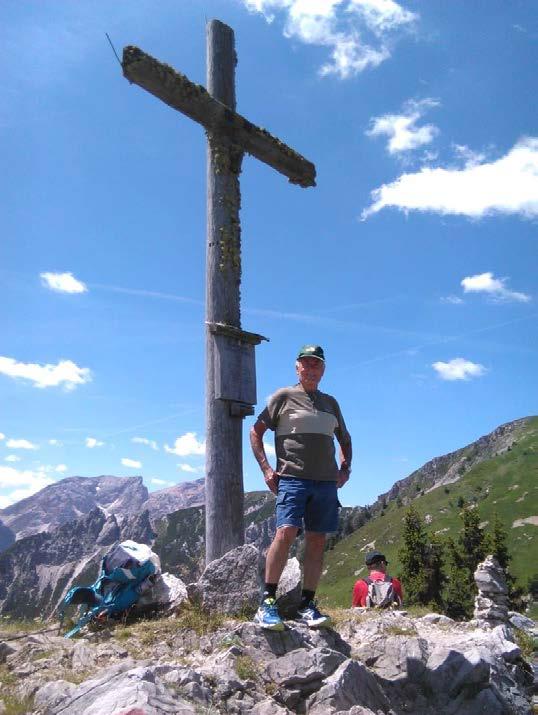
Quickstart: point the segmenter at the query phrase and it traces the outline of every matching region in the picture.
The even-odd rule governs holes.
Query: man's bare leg
[[[305,538],[304,570],[303,589],[315,592],[319,583],[322,572],[326,534],[322,533],[305,531]]]
[[[284,526],[277,529],[274,539],[267,553],[266,560],[265,579],[266,583],[278,584],[279,580],[287,562],[290,547],[297,535],[298,531],[298,527],[288,526]]]

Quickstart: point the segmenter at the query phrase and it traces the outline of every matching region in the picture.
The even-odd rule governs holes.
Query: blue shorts
[[[302,529],[304,520],[304,527],[306,531],[322,533],[336,532],[338,528],[338,512],[340,505],[337,495],[336,481],[320,481],[305,479],[281,477],[278,484],[278,494],[276,504],[276,529],[285,526],[292,526]]]

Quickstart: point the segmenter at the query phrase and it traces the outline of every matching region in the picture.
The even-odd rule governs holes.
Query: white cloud
[[[393,0],[350,0],[349,9],[355,11],[363,17],[366,24],[370,30],[379,36],[381,36],[402,26],[414,23],[419,18],[416,14],[405,9]]]
[[[388,37],[400,28],[413,24],[419,16],[404,9],[393,0],[242,0],[249,10],[262,13],[268,22],[274,22],[278,12],[284,13],[284,35],[291,39],[297,39],[304,43],[324,46],[330,48],[331,61],[323,65],[320,70],[321,75],[335,74],[343,79],[353,76],[370,66],[375,67],[391,56],[387,43]],[[362,30],[372,33],[376,46],[363,42],[361,35]]]
[[[14,503],[12,499],[8,496],[0,495],[0,509],[4,509],[13,504]]]
[[[179,456],[204,455],[206,443],[198,441],[195,432],[188,432],[176,439],[172,448],[165,444],[164,448],[167,453],[175,454]]]
[[[54,480],[47,475],[41,470],[34,471],[30,470],[18,470],[12,467],[0,466],[0,489],[8,489],[14,487],[20,490],[22,486],[25,487],[25,496],[35,493],[49,484],[53,483]],[[16,499],[13,493],[8,496],[13,500],[17,500],[25,497],[18,496]]]
[[[91,437],[87,437],[85,441],[85,446],[89,448],[94,448],[104,446],[105,443],[96,439],[96,438]]]
[[[524,293],[509,290],[506,286],[507,278],[495,278],[492,272],[487,272],[463,278],[461,284],[465,293],[485,293],[497,300],[502,301],[508,301],[529,302],[532,297]]]
[[[387,207],[394,207],[406,211],[427,211],[442,214],[454,214],[477,218],[494,214],[519,215],[526,218],[538,217],[538,138],[523,138],[504,156],[494,162],[466,165],[463,169],[452,168],[448,169],[424,167],[415,174],[404,174],[392,183],[383,185],[372,192],[373,205],[363,211],[361,218],[365,219]]]
[[[170,486],[174,484],[174,482],[164,480],[156,478],[154,478],[150,479],[151,483],[160,486]]]
[[[17,456],[18,455],[10,454],[12,455],[8,455],[5,457],[5,461],[8,462],[14,463],[15,462],[21,461],[21,457]]]
[[[35,450],[39,449],[39,446],[25,439],[10,439],[6,442],[6,446],[11,449],[18,449]]]
[[[187,472],[190,474],[203,474],[204,470],[204,467],[194,467],[191,465],[184,462],[181,462],[183,463],[177,465],[178,469],[182,472]]]
[[[56,466],[55,471],[59,473],[63,473],[67,471],[67,466],[64,464],[60,464]]]
[[[417,122],[421,119],[427,109],[439,106],[439,101],[428,98],[419,101],[411,100],[404,105],[402,114],[386,114],[378,117],[374,117],[371,121],[371,128],[366,132],[367,136],[375,137],[384,135],[389,138],[387,149],[390,155],[412,150],[430,143],[438,133],[438,128],[431,124],[417,126]]]
[[[276,456],[276,452],[274,446],[264,441],[263,444],[265,451],[267,456],[271,456],[272,457]]]
[[[441,298],[441,302],[450,304],[459,305],[464,303],[464,300],[458,296],[452,295],[448,295],[450,296],[443,297]]]
[[[157,441],[150,440],[146,438],[140,437],[133,437],[130,442],[142,444],[150,446],[152,450],[158,451],[158,446],[156,442]]]
[[[54,446],[63,446],[63,444],[60,440],[54,439],[49,439],[48,442],[49,445]]]
[[[4,440],[5,439],[5,435],[2,433],[0,433],[0,441]]]
[[[127,458],[122,458],[120,463],[124,466],[132,468],[139,469],[142,467],[142,463],[139,461],[134,460]]]
[[[486,369],[483,365],[469,361],[463,358],[456,358],[446,362],[439,361],[432,364],[432,366],[440,378],[447,381],[468,380],[474,377],[479,377],[486,373]]]
[[[72,390],[78,385],[91,381],[91,371],[87,368],[80,368],[73,362],[69,360],[61,360],[55,365],[51,364],[41,365],[33,363],[26,363],[18,362],[12,358],[0,356],[0,372],[12,378],[21,378],[33,382],[35,387],[44,388],[64,384],[66,390]]]
[[[86,284],[75,278],[71,272],[57,273],[44,272],[39,274],[44,286],[56,292],[71,293],[82,293],[88,291]]]

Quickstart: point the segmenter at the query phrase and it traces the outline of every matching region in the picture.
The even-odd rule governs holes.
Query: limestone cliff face
[[[201,478],[191,482],[186,482],[164,489],[150,493],[145,506],[149,510],[153,523],[169,514],[184,508],[199,506],[203,505],[205,501],[205,479]]]
[[[125,477],[103,476],[92,478],[74,476],[55,482],[35,494],[0,511],[0,519],[4,527],[9,529],[12,539],[21,539],[42,532],[51,531],[64,524],[84,516],[97,507],[107,515],[126,516],[140,512],[148,497],[148,492],[141,477]],[[4,533],[4,544],[9,541]]]
[[[95,508],[85,517],[66,523],[50,532],[42,532],[20,539],[0,555],[0,613],[18,617],[29,618],[48,615],[54,611],[69,588],[74,584],[90,584],[96,578],[101,558],[111,545],[121,540],[130,539],[145,543],[151,543],[153,534],[148,511],[134,517],[127,517],[119,521],[117,517],[113,515],[107,517],[101,509]]]

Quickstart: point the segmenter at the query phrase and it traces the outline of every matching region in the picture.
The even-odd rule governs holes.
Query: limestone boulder
[[[220,558],[208,564],[197,584],[190,584],[188,588],[189,598],[200,606],[204,610],[232,615],[236,615],[255,611],[259,602],[262,585],[262,563],[259,550],[254,545],[246,544],[230,551]]]
[[[188,600],[187,586],[181,579],[169,573],[166,572],[161,574],[153,586],[142,594],[136,605],[137,610],[144,611],[153,607],[165,612],[173,612]]]

